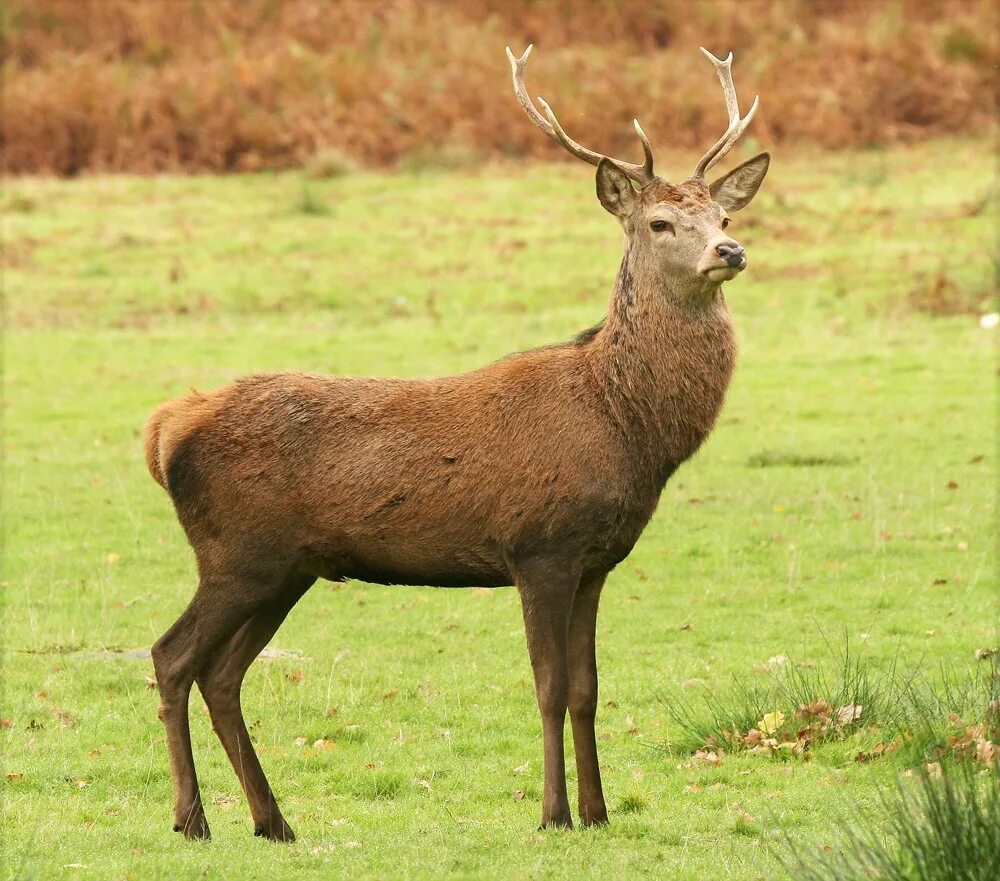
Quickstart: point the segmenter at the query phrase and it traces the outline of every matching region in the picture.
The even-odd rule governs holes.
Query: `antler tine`
[[[729,121],[726,131],[704,155],[699,161],[692,176],[702,179],[706,172],[725,156],[743,133],[753,118],[759,106],[759,96],[756,96],[747,114],[741,119],[736,91],[731,70],[733,55],[731,51],[725,60],[719,59],[702,47],[701,52],[711,61],[715,67],[723,89]]]
[[[529,44],[521,57],[516,59],[509,46],[506,49],[506,53],[511,66],[514,90],[519,102],[532,122],[551,137],[556,138],[555,132],[547,121],[534,106],[528,94],[524,84],[524,73],[527,60],[533,48],[533,44]]]
[[[638,120],[634,118],[633,123],[637,134],[641,140],[644,152],[644,172],[648,175],[648,179],[651,180],[655,177],[653,170],[653,157],[651,145]]]
[[[524,73],[527,60],[532,48],[530,43],[522,56],[518,59],[507,46],[506,53],[511,66],[514,91],[519,102],[533,123],[572,155],[596,167],[601,160],[607,158],[629,177],[642,186],[654,179],[652,151],[648,139],[636,120],[635,127],[643,145],[645,160],[643,166],[608,157],[584,147],[568,136],[560,124],[551,108],[545,100],[539,96],[538,100],[545,112],[545,117],[541,114],[530,99],[524,83]]]

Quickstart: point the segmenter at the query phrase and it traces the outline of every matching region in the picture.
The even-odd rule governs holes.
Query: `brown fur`
[[[240,685],[248,666],[315,578],[448,586],[518,585],[545,734],[543,824],[570,825],[561,738],[568,708],[576,744],[580,816],[585,823],[607,822],[593,731],[598,695],[593,626],[605,576],[629,553],[655,509],[666,478],[699,448],[716,421],[733,368],[736,346],[721,288],[696,269],[720,242],[733,242],[718,229],[722,210],[698,180],[675,186],[657,180],[636,194],[623,176],[603,163],[597,177],[602,201],[618,212],[628,237],[606,322],[568,343],[520,353],[466,374],[429,380],[378,379],[290,373],[249,376],[211,394],[192,393],[157,409],[146,427],[145,448],[150,473],[168,490],[197,558],[201,584],[189,608],[153,648],[175,787],[175,827],[190,836],[208,836],[187,732],[187,698],[193,680],[198,681],[218,732],[245,789],[258,834],[286,840],[292,837],[256,759],[239,708]],[[679,225],[675,238],[653,240],[649,220],[668,210]]]

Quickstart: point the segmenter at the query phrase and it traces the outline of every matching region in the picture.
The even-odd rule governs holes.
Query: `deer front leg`
[[[568,637],[572,600],[579,579],[553,567],[538,567],[530,573],[519,576],[517,582],[521,599],[529,654],[534,675],[537,699],[543,727],[544,773],[542,827],[556,826],[572,828],[565,778],[564,728],[569,696]]]
[[[606,575],[602,572],[599,576],[582,579],[573,602],[569,636],[570,670],[569,704],[578,778],[578,803],[580,819],[583,825],[607,824],[608,816],[602,788],[595,732],[595,720],[598,702],[598,681],[595,646],[596,620],[600,595]]]

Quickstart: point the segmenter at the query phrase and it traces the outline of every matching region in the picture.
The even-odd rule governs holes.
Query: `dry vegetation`
[[[461,162],[488,155],[558,155],[515,108],[502,47],[540,46],[529,68],[529,89],[549,97],[572,134],[606,152],[634,150],[629,120],[637,114],[655,140],[678,146],[700,145],[717,135],[723,113],[713,75],[694,50],[700,43],[720,54],[736,49],[742,92],[766,96],[754,132],[765,143],[802,139],[826,146],[869,145],[987,129],[992,116],[995,15],[989,0],[904,0],[882,3],[842,0],[718,0],[708,3],[578,0],[532,0],[437,2],[340,0],[10,0],[5,4],[3,169],[10,173],[74,174],[81,171],[246,170],[295,166],[321,153],[326,167]]]

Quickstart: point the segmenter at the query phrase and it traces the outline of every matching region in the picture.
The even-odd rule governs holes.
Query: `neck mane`
[[[636,249],[627,246],[615,283],[606,322],[593,338],[591,353],[593,369],[605,393],[611,415],[628,439],[630,455],[659,491],[671,473],[697,450],[715,424],[733,371],[736,349],[731,319],[719,286],[684,291],[641,258]]]

